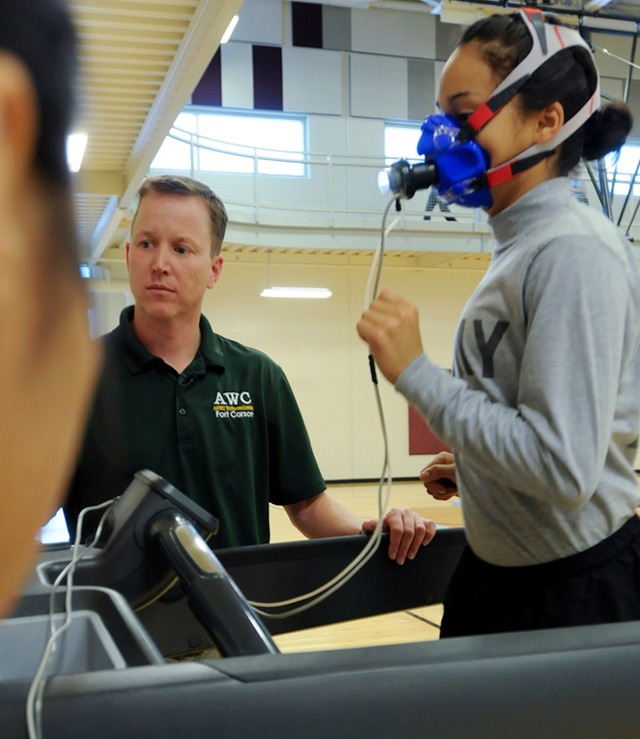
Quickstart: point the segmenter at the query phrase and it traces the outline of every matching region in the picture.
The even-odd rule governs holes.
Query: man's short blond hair
[[[226,229],[228,218],[224,205],[218,196],[205,184],[188,177],[169,175],[157,175],[147,178],[138,191],[139,202],[132,223],[132,228],[143,198],[151,192],[188,197],[199,197],[205,204],[209,213],[212,239],[211,252],[212,256],[218,255],[221,249]]]

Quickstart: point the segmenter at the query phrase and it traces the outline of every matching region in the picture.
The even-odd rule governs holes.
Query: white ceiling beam
[[[124,172],[126,187],[120,198],[117,208],[113,209],[107,223],[100,224],[101,228],[92,241],[91,256],[95,258],[100,256],[117,230],[123,214],[133,201],[138,189],[163,141],[178,115],[184,107],[219,46],[220,41],[231,19],[241,7],[243,0],[201,0],[153,104],[150,109],[126,164]]]
[[[75,174],[73,179],[74,189],[77,193],[85,193],[93,195],[113,195],[122,191],[124,187],[124,182],[122,173],[104,170],[81,170]]]

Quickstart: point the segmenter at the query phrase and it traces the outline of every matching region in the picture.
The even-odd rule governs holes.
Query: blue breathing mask
[[[460,142],[459,137],[461,126],[455,119],[447,115],[434,114],[426,117],[422,125],[422,134],[417,146],[418,153],[424,156],[426,161],[433,161],[437,167],[439,178],[436,188],[439,198],[447,204],[455,203],[463,206],[489,208],[492,203],[492,198],[483,177],[490,165],[490,155],[471,138]]]
[[[421,136],[417,146],[417,152],[425,157],[425,163],[413,165],[402,159],[381,172],[378,177],[379,187],[384,194],[390,192],[400,197],[411,198],[417,190],[434,186],[441,200],[449,204],[456,203],[464,206],[489,208],[493,202],[484,176],[489,166],[489,154],[472,139],[462,141],[458,138],[462,126],[450,116],[435,114],[424,119]]]

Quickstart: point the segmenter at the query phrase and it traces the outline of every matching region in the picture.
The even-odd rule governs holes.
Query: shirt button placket
[[[188,413],[184,397],[185,389],[178,380],[176,391],[176,396],[175,400],[176,404],[176,423],[178,439],[181,441],[186,441],[190,435],[188,421]]]

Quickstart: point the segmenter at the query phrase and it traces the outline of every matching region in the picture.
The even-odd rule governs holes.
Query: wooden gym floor
[[[407,611],[394,613],[279,635],[274,638],[280,650],[286,653],[348,648],[414,642],[437,639],[439,635],[439,625],[443,608],[439,604]],[[410,508],[440,525],[456,527],[462,525],[461,510],[456,500],[445,502],[436,501],[429,496],[420,482],[393,482],[390,507]],[[377,518],[378,500],[378,484],[355,484],[350,485],[329,485],[329,492],[333,497],[355,514],[364,519]],[[299,540],[304,538],[291,524],[284,510],[277,506],[272,506],[270,518],[271,526],[271,541],[276,542]]]

